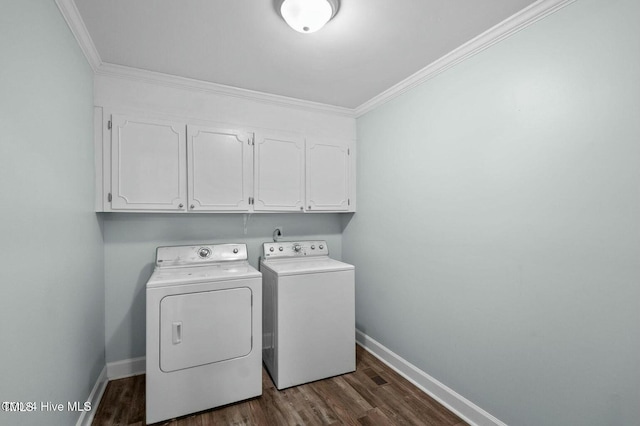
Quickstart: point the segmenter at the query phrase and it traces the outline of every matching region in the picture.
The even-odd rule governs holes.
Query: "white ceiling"
[[[349,108],[355,108],[534,2],[528,0],[342,0],[339,12],[324,28],[314,34],[300,34],[289,28],[276,11],[274,0],[74,0],[103,62],[121,65],[273,94]]]

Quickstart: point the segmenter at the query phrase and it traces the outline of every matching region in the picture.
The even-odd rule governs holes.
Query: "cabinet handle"
[[[181,202],[178,207],[181,208],[185,207],[184,206]]]
[[[194,203],[193,205],[192,203],[190,206],[191,209],[194,209],[195,207]]]

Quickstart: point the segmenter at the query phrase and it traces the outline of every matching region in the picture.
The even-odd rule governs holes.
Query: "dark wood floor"
[[[161,423],[174,426],[239,425],[359,425],[410,425],[461,426],[467,424],[436,401],[421,391],[363,349],[357,346],[357,370],[352,373],[280,391],[276,389],[267,373],[263,368],[263,393],[261,397]],[[95,414],[93,425],[145,425],[145,375],[110,381]]]

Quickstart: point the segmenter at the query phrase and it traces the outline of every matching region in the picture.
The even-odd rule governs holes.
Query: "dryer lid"
[[[237,262],[225,262],[212,265],[188,267],[156,267],[147,284],[147,288],[169,286],[169,285],[224,281],[253,278],[261,278],[261,273],[254,268],[246,261],[239,261]]]

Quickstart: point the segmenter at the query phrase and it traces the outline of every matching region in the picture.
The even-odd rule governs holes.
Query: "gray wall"
[[[155,258],[155,249],[159,246],[235,242],[247,244],[251,264],[257,268],[262,243],[272,241],[272,234],[276,226],[284,227],[284,240],[322,239],[327,241],[331,256],[340,259],[342,255],[341,238],[342,226],[339,214],[205,214],[199,215],[106,213],[104,217],[105,237],[106,295],[106,339],[107,363],[145,356],[145,326],[146,304],[145,285],[153,269]]]
[[[581,0],[358,119],[358,211],[346,228],[343,237],[343,259],[357,266],[356,308],[358,328],[492,414],[510,425],[637,425],[640,414],[640,67],[639,1],[635,0]]]
[[[75,423],[80,413],[41,413],[39,403],[49,401],[66,405],[68,401],[85,401],[105,364],[104,347],[104,289],[103,246],[100,222],[94,212],[92,72],[54,2],[38,0],[3,0],[0,16],[0,55],[3,59],[0,69],[0,190],[3,199],[0,214],[0,336],[0,401],[38,402],[38,413],[9,413],[0,411],[0,425],[66,425]]]

